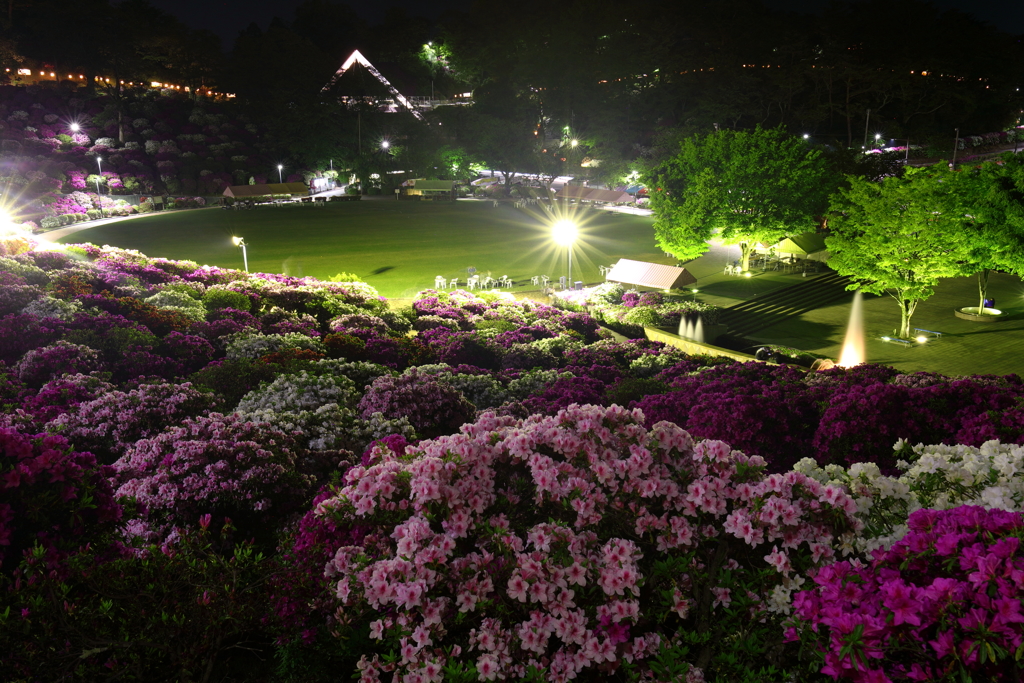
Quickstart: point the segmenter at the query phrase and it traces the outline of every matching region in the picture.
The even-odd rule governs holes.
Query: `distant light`
[[[803,137],[804,140],[809,139],[809,134],[804,134]]]
[[[876,141],[880,139],[881,138],[881,134],[875,134],[875,139]]]
[[[77,123],[73,123],[68,127],[74,132],[78,132],[80,129],[80,125]]]
[[[748,271],[744,273],[744,275],[747,279],[748,278],[752,277],[752,273]]]
[[[891,338],[887,336],[883,336],[881,339],[884,341],[891,341]]]
[[[572,147],[577,147],[579,143],[579,141],[575,139],[572,139],[570,144],[571,144]]]
[[[920,335],[916,337],[916,341],[919,343],[923,344],[927,342],[928,338],[924,335]]]
[[[390,143],[386,140],[385,140],[381,142],[381,148],[383,149],[387,149],[390,147]]]

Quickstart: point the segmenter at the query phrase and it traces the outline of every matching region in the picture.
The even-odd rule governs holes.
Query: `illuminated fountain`
[[[839,360],[838,365],[842,367],[852,367],[865,362],[866,358],[865,339],[862,309],[862,293],[858,290],[854,296],[846,333]]]
[[[678,332],[678,336],[688,339],[697,343],[704,343],[704,332],[702,318],[700,315],[696,316],[696,321],[690,320],[687,315],[683,315],[680,320]]]

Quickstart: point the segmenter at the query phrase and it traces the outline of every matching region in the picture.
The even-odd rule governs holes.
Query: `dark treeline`
[[[836,4],[819,17],[788,14],[766,8],[757,0],[660,0],[638,8],[609,0],[477,2],[467,11],[431,21],[394,9],[380,25],[367,25],[349,6],[327,0],[309,0],[298,7],[291,23],[275,18],[265,30],[252,23],[226,52],[215,34],[191,29],[142,0],[111,3],[107,0],[9,0],[1,21],[0,66],[12,69],[22,58],[111,78],[110,96],[131,99],[118,82],[160,80],[234,93],[237,101],[299,165],[343,163],[381,166],[378,144],[385,138],[397,142],[387,158],[441,177],[470,157],[506,173],[530,171],[552,176],[601,163],[592,173],[610,178],[626,171],[635,159],[652,156],[663,139],[721,128],[782,127],[838,147],[860,147],[866,134],[926,144],[960,134],[984,134],[1011,126],[1020,114],[1024,42],[957,11],[942,11],[921,0],[869,0]],[[325,94],[320,91],[353,48],[358,48],[407,95],[445,97],[472,90],[477,106],[435,110],[427,127],[407,116],[381,115],[371,103],[340,108],[337,95],[386,95],[372,77],[357,69]]]

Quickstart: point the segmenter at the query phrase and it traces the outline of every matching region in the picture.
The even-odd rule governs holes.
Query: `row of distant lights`
[[[191,88],[171,84],[152,81],[149,86],[156,88],[162,88],[176,90],[183,90],[190,93]],[[30,76],[34,74],[31,69],[18,69],[16,73],[20,76]],[[235,95],[216,92],[207,89],[204,94],[211,95],[223,95],[230,98],[235,97]],[[109,83],[111,79],[97,76],[93,79],[100,82]],[[47,77],[47,72],[43,71],[39,71],[39,76]],[[49,77],[56,78],[55,72],[49,72]],[[68,78],[73,79],[76,77],[72,74],[68,74]],[[85,75],[80,75],[76,78],[84,80]],[[127,85],[134,86],[134,82],[128,82]],[[125,86],[125,81],[121,80],[120,83]],[[12,69],[8,68],[5,71],[9,73]]]

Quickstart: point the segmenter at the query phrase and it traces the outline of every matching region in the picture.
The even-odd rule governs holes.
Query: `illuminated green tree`
[[[889,177],[878,183],[851,177],[851,187],[835,196],[829,226],[831,234],[825,241],[830,253],[829,265],[839,273],[854,278],[849,288],[876,294],[888,294],[899,304],[901,315],[898,337],[910,337],[910,321],[918,304],[932,295],[939,279],[969,275],[976,269],[972,236],[976,219],[970,212],[975,204],[977,184],[970,174],[957,172],[940,163],[932,167],[921,169],[908,168],[902,177]]]
[[[695,258],[708,249],[707,241],[714,237],[741,247],[743,269],[748,270],[750,254],[756,242],[773,244],[788,236],[813,230],[828,206],[828,197],[841,182],[819,150],[780,129],[756,129],[749,131],[723,131],[683,138],[677,152],[649,170],[645,178],[655,216],[655,234],[660,247],[680,259]]]
[[[975,220],[968,238],[972,247],[972,260],[978,269],[979,311],[984,308],[984,302],[988,297],[988,281],[991,270],[999,270],[1024,276],[1024,160],[1014,154],[1007,154],[1001,163],[983,163],[975,175],[976,187],[970,212]]]

